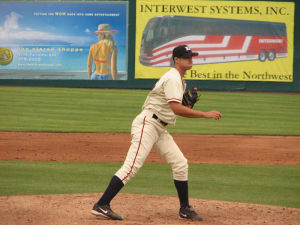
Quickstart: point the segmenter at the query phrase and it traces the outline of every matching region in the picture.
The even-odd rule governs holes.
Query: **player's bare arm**
[[[188,107],[184,106],[181,103],[173,101],[171,102],[169,102],[169,104],[172,110],[176,115],[189,118],[212,118],[216,120],[220,119],[222,116],[222,114],[218,111],[211,111],[205,112],[197,110],[192,109]]]

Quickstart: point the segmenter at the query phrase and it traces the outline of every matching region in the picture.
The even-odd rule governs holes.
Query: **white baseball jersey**
[[[157,82],[152,90],[148,95],[142,108],[143,110],[147,110],[151,111],[157,115],[159,119],[171,125],[175,125],[176,120],[176,116],[172,110],[168,102],[174,101],[181,103],[184,91],[185,91],[186,85],[185,81],[181,77],[179,73],[176,68],[171,68],[168,72],[163,75]]]

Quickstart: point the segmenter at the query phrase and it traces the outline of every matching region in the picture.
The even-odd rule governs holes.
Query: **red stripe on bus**
[[[179,45],[188,45],[195,44],[204,43],[201,41],[194,40],[190,41],[181,41],[166,45],[156,49],[152,51],[152,55],[153,54],[162,50],[163,49],[169,48],[173,48]]]
[[[167,44],[160,47],[152,51],[152,54],[160,51],[167,48],[174,47],[178,45],[187,44],[187,45],[194,44],[218,44],[222,43],[225,36],[206,36],[204,40],[186,40],[175,42],[171,44]],[[231,37],[233,37],[232,35]],[[194,50],[193,48],[192,50]]]
[[[171,44],[163,46],[151,52],[152,54],[157,53],[159,53],[158,55],[146,58],[149,60],[153,60],[162,56],[170,54],[172,55],[172,51],[168,51],[163,53],[160,53],[159,52],[169,48],[171,46],[176,46],[184,43],[188,45],[192,44],[196,45],[198,44],[202,44],[217,45],[222,44],[224,37],[222,35],[222,39],[217,41],[208,40],[204,41],[192,40],[184,42],[178,42]],[[196,46],[191,49],[194,51],[199,51],[203,50],[207,51],[211,50],[230,49],[238,49],[242,48],[244,43],[246,39],[246,36],[232,36],[226,47],[214,46],[216,47],[198,47]]]
[[[142,129],[139,143],[137,151],[132,165],[130,170],[126,176],[121,180],[124,181],[129,176],[132,171],[134,165],[139,151],[142,139],[144,127],[145,126],[145,122],[146,116],[145,116],[143,121],[143,125]]]
[[[219,54],[204,55],[200,55],[193,57],[193,59],[200,58],[200,59],[203,58],[211,58],[218,57],[237,56],[242,56],[249,55],[249,53],[230,53],[222,54],[223,53]],[[146,65],[151,66],[166,62],[170,62],[171,58],[172,57],[165,59],[164,59],[154,62],[148,61],[150,62],[143,62],[145,66]],[[256,54],[258,54],[257,52]]]

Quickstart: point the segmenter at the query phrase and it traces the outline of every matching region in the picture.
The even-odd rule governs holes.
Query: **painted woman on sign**
[[[99,41],[96,43],[91,45],[89,52],[88,61],[88,69],[87,67],[89,79],[94,80],[108,80],[111,78],[116,81],[117,71],[117,52],[118,50],[112,35],[118,33],[117,29],[112,31],[109,24],[100,24],[97,31],[93,32],[97,35]],[[95,67],[93,71],[93,61],[95,65]]]

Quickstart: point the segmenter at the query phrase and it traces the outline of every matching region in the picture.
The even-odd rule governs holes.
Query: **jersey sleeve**
[[[164,90],[165,95],[167,102],[171,102],[173,101],[181,103],[182,101],[183,93],[182,88],[182,84],[178,81],[174,79],[169,79],[165,81]]]

